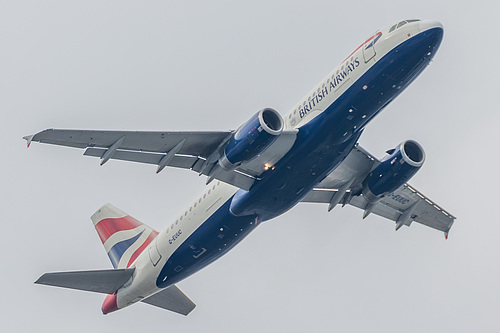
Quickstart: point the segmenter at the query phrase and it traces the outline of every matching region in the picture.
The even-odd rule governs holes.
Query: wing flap
[[[407,209],[413,208],[414,210],[411,215],[411,219],[405,225],[410,226],[413,221],[417,222],[432,228],[448,233],[455,219],[455,217],[434,203],[408,184],[405,184],[397,190],[379,201],[371,208],[371,213],[375,214],[390,220],[397,222]],[[329,203],[336,190],[314,189],[301,202],[320,203]],[[341,202],[365,210],[369,203],[363,196],[347,197],[348,202],[345,201]]]
[[[165,155],[156,153],[141,152],[133,151],[118,150],[112,155],[111,159],[130,161],[141,163],[157,165],[159,164],[161,160]],[[198,161],[198,157],[193,156],[181,155],[175,155],[172,159],[168,164],[168,166],[182,168],[187,169],[191,169],[196,162]],[[102,158],[105,153],[108,149],[100,148],[87,148],[83,155]]]
[[[409,226],[413,220],[414,221],[432,228],[448,233],[455,219],[455,217],[440,207],[408,184],[405,184],[397,190],[379,201],[372,210],[373,213],[391,220],[397,222],[406,210],[415,205],[410,221],[405,225]],[[354,197],[349,204],[364,210],[367,205],[367,201],[362,197]]]
[[[158,165],[165,154],[161,154],[144,152],[118,150],[112,155],[111,159],[121,160],[156,165]],[[168,167],[174,167],[192,170],[203,175],[208,175],[210,168],[203,168],[205,160],[195,156],[179,155],[175,155],[168,163]],[[221,170],[215,178],[224,182],[248,191],[255,181],[255,178],[239,171],[227,171]],[[97,157],[101,158],[107,150],[103,148],[87,148],[83,155]]]
[[[43,274],[35,283],[40,284],[87,291],[108,294],[112,294],[124,285],[132,276],[136,268],[131,268],[129,269],[119,269],[103,270],[83,271],[61,272],[47,273]]]
[[[170,287],[142,300],[142,302],[165,309],[171,311],[187,316],[196,306],[176,285]]]

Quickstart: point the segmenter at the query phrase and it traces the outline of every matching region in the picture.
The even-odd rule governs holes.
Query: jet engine
[[[256,157],[271,145],[279,136],[283,132],[284,123],[279,113],[273,109],[269,108],[264,108],[253,116],[237,130],[234,136],[229,142],[225,148],[223,156],[219,159],[219,163],[222,168],[226,170],[232,170],[244,162],[247,162]]]
[[[394,191],[407,182],[420,168],[423,164],[425,159],[425,154],[423,148],[415,141],[411,140],[407,140],[398,145],[396,148],[386,151],[389,155],[384,158],[381,162],[365,179],[363,183],[363,195],[370,201],[375,201]]]

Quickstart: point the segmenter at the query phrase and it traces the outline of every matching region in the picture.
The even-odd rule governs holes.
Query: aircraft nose
[[[431,60],[435,52],[439,47],[443,38],[444,31],[443,26],[440,22],[434,21],[422,21],[418,24],[420,24],[420,29],[421,31],[419,35],[421,40],[423,44],[423,48],[427,52],[426,58]]]
[[[428,20],[424,20],[419,22],[419,27],[421,32],[427,31],[428,30],[435,29],[443,31],[443,26],[440,22],[436,21]]]

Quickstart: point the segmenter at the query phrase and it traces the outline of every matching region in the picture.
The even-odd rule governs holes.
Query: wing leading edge
[[[225,146],[234,135],[234,131],[192,132],[161,132],[79,130],[49,129],[24,138],[30,146],[32,141],[49,144],[85,149],[84,155],[88,156],[99,157],[102,165],[111,159],[121,160],[156,165],[158,173],[168,166],[192,170],[202,175],[208,176],[210,181],[214,178],[248,191],[254,183],[265,170],[265,165],[270,162],[275,163],[289,151],[296,139],[297,130],[283,131],[279,138],[261,155],[247,163],[240,166],[234,170],[229,171],[216,168],[219,159],[222,155]]]

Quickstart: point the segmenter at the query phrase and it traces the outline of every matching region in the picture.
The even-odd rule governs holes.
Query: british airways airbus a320
[[[339,204],[348,204],[364,210],[364,217],[372,213],[394,221],[397,230],[402,226],[417,222],[441,231],[447,236],[455,218],[412,187],[406,183],[422,167],[425,157],[422,147],[414,140],[407,140],[390,149],[381,161],[356,144],[365,126],[412,82],[427,67],[443,39],[443,27],[438,21],[404,20],[379,30],[362,44],[283,117],[272,108],[265,108],[255,114],[235,131],[191,132],[144,132],[69,130],[49,129],[25,138],[29,145],[32,141],[86,149],[84,155],[99,157],[102,165],[112,158],[156,165],[158,173],[168,166],[189,169],[207,177],[207,189],[160,233],[109,204],[104,205],[91,218],[114,268],[107,270],[45,273],[36,283],[108,294],[102,306],[104,315],[140,301],[186,315],[195,307],[194,303],[177,288],[175,284],[223,256],[261,223],[283,214],[300,202],[325,203],[329,211]]]

